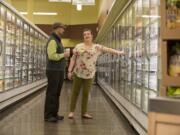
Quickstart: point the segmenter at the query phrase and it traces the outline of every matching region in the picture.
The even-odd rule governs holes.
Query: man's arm
[[[57,44],[56,44],[55,40],[51,40],[48,44],[47,50],[48,58],[49,60],[58,61],[62,59],[63,57],[64,59],[64,53],[59,54],[57,53],[56,52],[56,48]]]

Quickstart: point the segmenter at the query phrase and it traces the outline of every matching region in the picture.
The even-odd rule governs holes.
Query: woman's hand
[[[68,72],[68,79],[71,80],[72,80],[72,72]]]
[[[116,55],[117,54],[118,56],[123,55],[127,54],[123,51],[117,51]]]

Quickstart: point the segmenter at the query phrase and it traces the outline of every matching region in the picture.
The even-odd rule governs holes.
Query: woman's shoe
[[[94,118],[90,115],[88,114],[84,114],[83,113],[82,118],[87,119],[92,119]]]
[[[72,112],[70,112],[68,116],[69,119],[74,119],[74,113]]]

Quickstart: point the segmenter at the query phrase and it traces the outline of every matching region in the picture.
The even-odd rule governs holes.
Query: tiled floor
[[[76,116],[75,120],[69,120],[67,117],[69,109],[70,96],[71,92],[71,83],[66,82],[63,87],[61,98],[61,105],[60,114],[63,114],[65,117],[64,121],[60,121],[57,123],[52,123],[44,122],[43,118],[43,114],[44,100],[45,92],[43,91],[30,97],[26,99],[22,102],[12,107],[6,111],[0,114],[1,115],[0,122],[0,135],[138,135],[135,132],[125,119],[113,105],[109,100],[105,98],[103,93],[101,91],[98,86],[93,86],[89,99],[89,111],[93,116],[93,120],[85,120],[81,119],[80,114],[80,104],[81,100],[77,103]]]

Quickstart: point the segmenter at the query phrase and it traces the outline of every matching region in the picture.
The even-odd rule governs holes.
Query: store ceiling
[[[32,21],[36,24],[51,24],[58,21],[69,25],[84,24],[88,24],[97,23],[98,19],[99,12],[101,0],[96,0],[96,4],[93,6],[84,6],[82,7],[82,11],[78,11],[76,10],[76,6],[71,4],[72,3],[54,2],[48,2],[48,0],[34,0],[34,5],[31,5],[31,8],[33,8],[33,11],[36,12],[55,12],[59,14],[52,16],[44,16],[35,15],[33,16],[33,20],[30,21]],[[19,11],[23,12],[27,12],[27,0],[9,0],[14,7]]]

